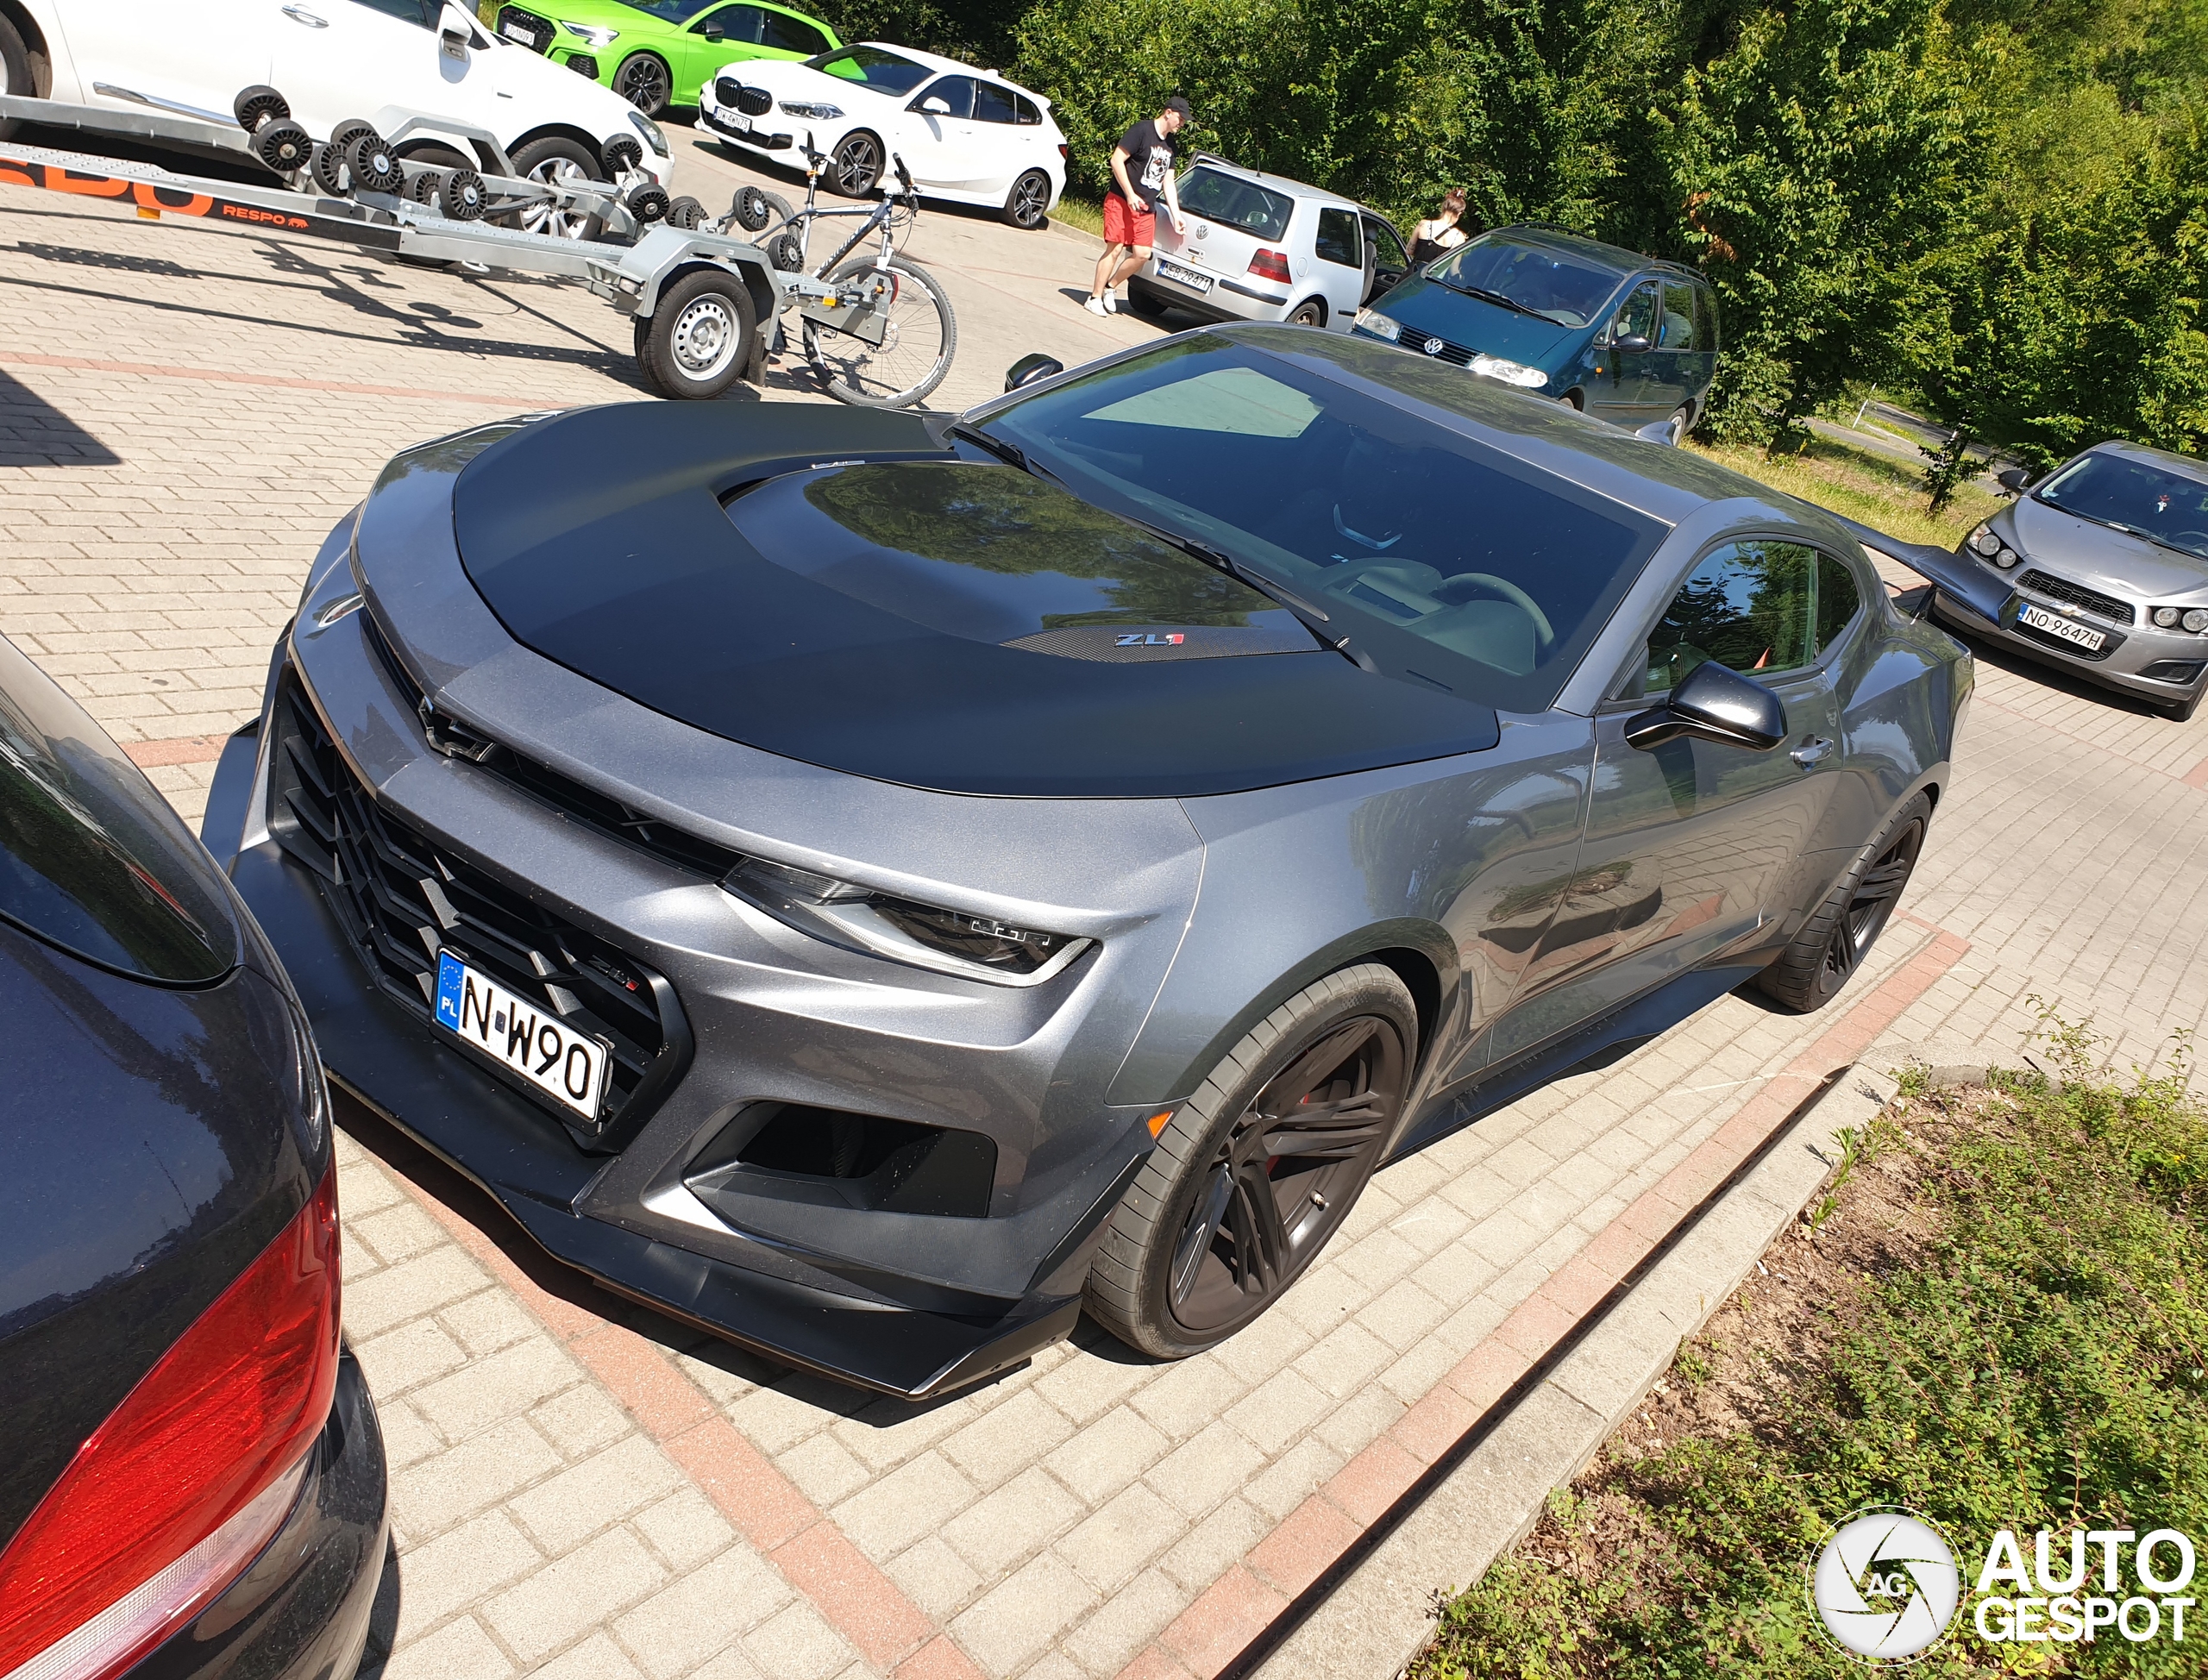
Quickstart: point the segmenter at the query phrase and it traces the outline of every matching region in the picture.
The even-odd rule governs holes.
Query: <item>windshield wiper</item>
[[[1438,282],[1457,292],[1502,306],[1515,311],[1557,324],[1546,314],[1496,291],[1482,287],[1458,284],[1447,279]]]
[[[963,423],[954,423],[948,430],[947,436],[968,442],[1022,471],[1040,474],[1023,450],[1014,444]]]
[[[1271,600],[1290,612],[1324,647],[1358,663],[1350,649],[1351,638],[1321,627],[1330,624],[1329,614],[1274,580],[1242,565],[1226,552],[1183,535],[1122,514],[1122,517],[1152,537],[1220,571]]]
[[[2076,514],[2074,511],[2065,507],[2061,511],[2092,521],[2193,559],[2204,558],[2199,551],[2171,542],[2148,530],[2119,521],[2098,518],[2094,516]]]

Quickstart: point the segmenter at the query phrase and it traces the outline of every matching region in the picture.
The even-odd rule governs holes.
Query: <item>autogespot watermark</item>
[[[1997,1530],[1986,1546],[1965,1617],[1965,1579],[1957,1550],[1937,1526],[1916,1512],[1897,1508],[1872,1508],[1853,1513],[1829,1533],[1810,1564],[1809,1596],[1822,1624],[1841,1648],[1869,1664],[1888,1666],[1916,1662],[1960,1624],[1986,1643],[2076,1642],[2117,1635],[2136,1645],[2163,1639],[2183,1643],[2197,1554],[2191,1539],[2174,1529],[2037,1531],[2027,1546],[2011,1529]]]

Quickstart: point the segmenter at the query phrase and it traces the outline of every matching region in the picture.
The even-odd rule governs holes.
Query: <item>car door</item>
[[[1361,216],[1366,243],[1366,282],[1360,306],[1373,304],[1403,279],[1410,266],[1405,248],[1391,225],[1374,213],[1366,210]]]
[[[973,117],[975,79],[964,75],[945,75],[922,87],[906,105],[903,131],[913,143],[904,158],[918,185],[965,191],[981,167],[977,156],[981,149]],[[895,150],[898,142],[893,136],[884,135],[885,144]]]
[[[319,138],[348,118],[373,119],[382,107],[393,104],[502,132],[510,126],[497,120],[494,79],[484,60],[499,49],[487,42],[465,10],[437,0],[285,0],[273,47],[271,83],[284,92],[297,118]],[[448,28],[462,33],[466,43],[454,54],[441,37]]]
[[[973,116],[975,172],[967,189],[994,198],[1008,198],[1013,181],[1031,162],[1026,138],[1037,131],[1019,128],[1014,93],[1009,87],[987,78],[975,78]]]
[[[810,58],[832,49],[836,43],[811,22],[784,11],[768,8],[764,9],[760,57],[788,60]]]
[[[759,57],[766,13],[763,8],[753,4],[737,3],[712,8],[693,20],[680,36],[679,61],[670,65],[672,81],[671,103],[693,103],[704,80],[728,64]]]
[[[1654,370],[1652,365],[1660,304],[1659,283],[1650,279],[1634,286],[1611,318],[1597,375],[1585,385],[1589,412],[1628,427],[1637,427],[1650,419],[1648,389]]]
[[[143,111],[146,100],[186,107],[216,122],[229,122],[235,97],[246,87],[269,81],[270,39],[284,23],[276,0],[196,0],[186,9],[177,0],[91,0],[56,10],[88,104]]]
[[[1647,359],[1650,373],[1645,393],[1647,411],[1653,418],[1666,418],[1680,406],[1690,404],[1699,388],[1700,346],[1697,334],[1694,288],[1683,279],[1665,278],[1660,282],[1660,302],[1652,352]]]
[[[1820,869],[1807,861],[1828,839],[1825,809],[1837,784],[1837,711],[1830,661],[1818,658],[1815,595],[1818,555],[1800,542],[1734,538],[1696,561],[1596,719],[1595,762],[1584,836],[1571,885],[1521,981],[1521,994],[1496,1029],[1490,1059],[1499,1062],[1527,1050],[1703,964],[1795,912]],[[1768,686],[1785,706],[1790,732],[1782,745],[1766,752],[1683,737],[1640,749],[1623,738],[1628,719],[1655,705],[1696,665],[1712,658]]]
[[[1362,226],[1357,211],[1346,206],[1320,206],[1316,216],[1309,272],[1298,273],[1295,292],[1297,302],[1314,291],[1325,297],[1328,324],[1345,328],[1360,305],[1364,287],[1364,248]]]

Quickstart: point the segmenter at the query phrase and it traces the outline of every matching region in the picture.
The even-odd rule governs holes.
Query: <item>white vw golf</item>
[[[990,72],[916,49],[867,42],[838,49],[801,61],[745,60],[727,66],[701,89],[701,122],[727,142],[786,161],[809,130],[814,147],[831,157],[826,183],[845,196],[862,197],[875,190],[893,154],[902,158],[924,196],[996,208],[1016,227],[1041,227],[1063,186],[1067,146],[1044,97]]]

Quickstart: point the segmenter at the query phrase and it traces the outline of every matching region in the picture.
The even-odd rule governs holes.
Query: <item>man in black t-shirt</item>
[[[1110,166],[1113,184],[1104,198],[1104,236],[1107,246],[1097,266],[1090,295],[1083,305],[1092,313],[1106,316],[1113,311],[1112,290],[1138,272],[1152,254],[1155,209],[1162,200],[1170,221],[1178,225],[1179,211],[1174,177],[1171,139],[1191,117],[1187,99],[1176,94],[1156,117],[1138,122],[1127,129],[1112,154]]]

